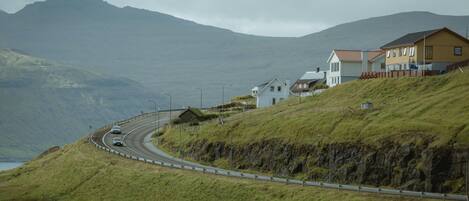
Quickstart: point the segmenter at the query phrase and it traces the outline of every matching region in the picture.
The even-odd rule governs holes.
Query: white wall
[[[329,62],[329,72],[328,70],[326,77],[327,75],[327,84],[329,87],[333,87],[337,85],[339,83],[334,83],[333,79],[335,78],[339,80],[340,83],[340,70],[342,67],[338,58],[334,53],[332,56],[331,60]],[[339,71],[337,72],[332,72],[332,64],[334,63],[339,63]]]
[[[387,70],[385,69],[381,69],[381,64],[384,64],[385,62],[385,56],[383,56],[379,59],[375,60],[372,64],[372,69],[370,69],[374,72],[384,72]]]
[[[272,106],[273,101],[274,97],[275,99],[276,104],[288,98],[290,93],[289,88],[290,90],[290,84],[286,81],[283,82],[276,80],[269,85],[266,86],[266,87],[262,92],[258,93],[257,98],[257,107],[260,108]],[[275,91],[271,91],[271,86],[273,86]],[[278,87],[282,87],[280,91],[278,91]]]

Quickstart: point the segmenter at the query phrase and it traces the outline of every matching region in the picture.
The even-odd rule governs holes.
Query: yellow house
[[[408,34],[381,47],[386,53],[385,57],[386,69],[387,72],[397,70],[433,70],[446,71],[446,66],[453,63],[463,61],[469,59],[469,40],[462,36],[447,28],[443,28],[439,29]]]

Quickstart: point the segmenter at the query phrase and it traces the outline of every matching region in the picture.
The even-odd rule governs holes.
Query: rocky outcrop
[[[273,173],[278,176],[306,176],[305,179],[327,181],[346,184],[358,184],[376,186],[389,186],[408,190],[438,192],[446,193],[453,192],[462,192],[464,188],[465,167],[463,161],[468,158],[469,150],[453,148],[452,144],[436,147],[431,146],[431,140],[426,140],[422,142],[405,144],[387,141],[379,142],[375,145],[366,144],[358,142],[352,143],[321,144],[315,145],[294,145],[275,140],[269,140],[243,145],[229,146],[222,142],[209,142],[205,140],[199,140],[186,145],[183,150],[185,155],[199,161],[212,163],[220,159],[231,161],[234,168],[241,169],[249,169]],[[163,142],[165,147],[174,150],[178,148],[169,142]]]

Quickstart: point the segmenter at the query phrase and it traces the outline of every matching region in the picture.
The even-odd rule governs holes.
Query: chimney
[[[368,51],[366,50],[362,50],[361,54],[362,66],[362,72],[368,72]]]
[[[321,72],[320,71],[320,67],[317,67],[317,73]]]

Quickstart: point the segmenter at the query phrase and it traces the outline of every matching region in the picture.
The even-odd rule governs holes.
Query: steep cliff
[[[200,161],[241,169],[247,169],[272,173],[277,175],[301,177],[308,179],[378,186],[384,186],[421,191],[444,192],[461,192],[464,188],[464,162],[469,156],[468,142],[469,130],[467,119],[469,119],[469,84],[468,73],[458,73],[434,77],[357,81],[334,88],[318,96],[308,98],[301,103],[295,98],[275,107],[253,111],[230,117],[223,126],[213,122],[203,124],[199,127],[176,127],[167,131],[163,136],[163,145],[170,150],[176,151],[181,149],[184,155]],[[371,101],[376,107],[372,110],[359,110],[360,102]]]

